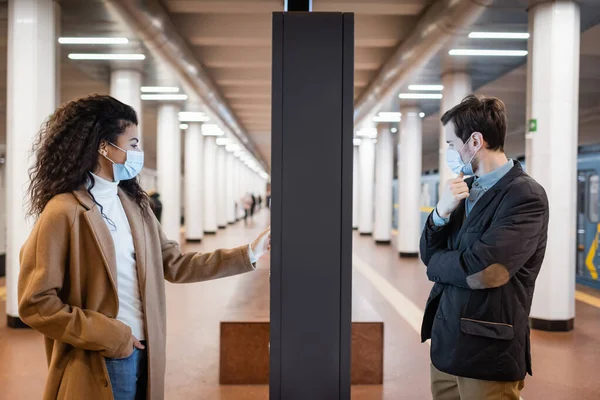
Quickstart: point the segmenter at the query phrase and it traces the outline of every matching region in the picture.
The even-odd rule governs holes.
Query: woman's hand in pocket
[[[134,335],[131,335],[130,341],[130,345],[127,346],[125,351],[123,353],[119,354],[115,357],[113,358],[118,359],[124,359],[130,357],[133,353],[135,348],[142,350],[146,348],[145,347]]]

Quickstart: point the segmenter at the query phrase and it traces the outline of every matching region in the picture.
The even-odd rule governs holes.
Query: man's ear
[[[480,148],[480,149],[484,147],[485,141],[483,136],[481,132],[474,132],[472,136],[473,138],[473,146],[476,147]]]

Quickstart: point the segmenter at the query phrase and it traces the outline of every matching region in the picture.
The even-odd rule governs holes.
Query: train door
[[[599,271],[600,267],[600,255],[598,250],[600,239],[600,174],[596,168],[585,168],[578,170],[577,211],[577,282],[583,284],[600,289]]]

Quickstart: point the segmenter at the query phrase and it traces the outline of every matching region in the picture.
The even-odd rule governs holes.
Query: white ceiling
[[[283,11],[283,0],[225,0],[219,1],[197,0],[193,1],[173,0],[161,0],[181,36],[186,40],[197,60],[206,68],[265,159],[270,161],[271,133],[271,68],[272,12]],[[354,0],[313,0],[313,11],[342,11],[355,13],[355,97],[359,95],[370,82],[398,44],[411,32],[419,16],[433,0],[375,0],[367,2]]]
[[[271,12],[283,10],[283,0],[159,0],[196,58],[207,70],[265,160],[270,161],[271,134],[270,130],[271,82]],[[356,12],[355,97],[364,91],[393,51],[412,30],[420,17],[433,0],[313,0],[314,11]],[[507,105],[509,116],[509,135],[506,149],[512,156],[523,155],[526,94],[525,58],[475,58],[462,60],[461,68],[466,68],[472,76],[475,92],[500,97]],[[143,51],[149,58],[139,67],[144,75],[144,85],[177,83],[171,71],[154,61],[143,44],[134,37],[129,28],[111,13],[103,0],[61,0],[61,36],[126,35],[131,41],[126,51]],[[580,107],[581,120],[580,137],[582,143],[599,142],[598,121],[600,102],[600,45],[600,0],[584,0],[582,4],[582,27],[585,31],[581,38]],[[61,99],[66,101],[92,93],[109,93],[110,63],[75,62],[65,57],[69,49],[63,47],[61,57]],[[489,42],[471,43],[466,36],[470,30],[527,31],[527,0],[496,0],[495,4],[470,28],[454,37],[452,46],[490,46]],[[439,101],[420,103],[427,115],[424,121],[423,143],[424,169],[437,169],[437,152],[439,129]],[[5,142],[7,3],[0,2],[0,123],[0,143]],[[441,83],[441,71],[457,61],[448,59],[446,47],[407,83]],[[156,142],[156,105],[145,101],[143,119],[145,148],[149,167],[155,166]],[[526,48],[526,42],[496,42],[492,44],[498,48]],[[401,106],[398,100],[391,103],[396,110]]]

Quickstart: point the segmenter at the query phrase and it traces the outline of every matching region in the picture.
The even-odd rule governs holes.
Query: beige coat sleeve
[[[248,245],[226,250],[218,250],[208,253],[198,253],[192,252],[182,254],[179,246],[177,242],[168,240],[164,233],[159,226],[165,279],[174,283],[187,283],[204,281],[226,277],[253,271],[255,267],[250,261],[248,253]]]
[[[49,205],[40,217],[30,236],[21,251],[18,290],[20,317],[26,324],[50,338],[82,349],[101,352],[103,356],[112,358],[124,355],[132,344],[131,329],[119,321],[110,318],[100,313],[71,306],[62,302],[59,294],[64,284],[65,272],[68,264],[72,223],[71,218],[65,210],[54,209]]]

